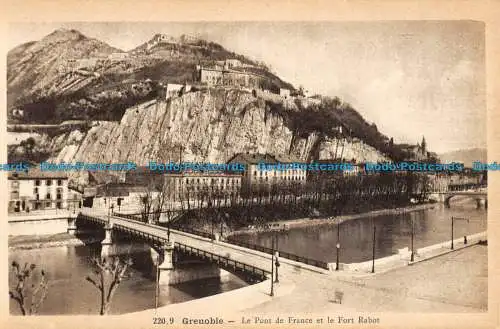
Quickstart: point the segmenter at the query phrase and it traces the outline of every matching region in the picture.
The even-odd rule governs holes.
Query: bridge
[[[445,206],[449,208],[450,206],[450,201],[453,197],[458,196],[468,196],[476,200],[477,206],[479,209],[483,204],[486,209],[487,207],[487,191],[449,191],[445,192],[438,192],[434,194],[440,195],[443,202],[444,202]]]
[[[89,223],[93,223],[103,227],[106,236],[102,242],[102,252],[103,256],[109,255],[110,247],[113,243],[113,232],[120,232],[135,237],[134,241],[140,240],[146,242],[159,253],[160,284],[172,284],[173,256],[174,249],[178,252],[210,262],[231,273],[260,281],[270,278],[271,270],[271,255],[267,255],[248,248],[173,229],[145,223],[129,218],[120,217],[115,214],[111,215],[95,209],[83,208],[78,217],[70,222],[68,232],[73,233],[77,231],[76,223],[78,219]],[[282,271],[293,271],[298,267],[318,273],[325,273],[322,269],[292,261],[287,260],[288,266],[282,266]]]

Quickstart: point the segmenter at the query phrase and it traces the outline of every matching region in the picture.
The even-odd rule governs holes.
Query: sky
[[[483,23],[470,21],[373,21],[369,22],[211,22],[188,23],[118,22],[106,23],[17,23],[10,26],[8,43],[9,49],[25,42],[38,40],[59,28],[74,28],[89,37],[96,38],[120,49],[129,50],[149,40],[155,33],[163,33],[174,36],[185,34],[196,35],[222,45],[227,49],[265,63],[284,80],[303,87],[311,92],[331,96],[337,96],[353,105],[369,123],[374,122],[380,131],[397,142],[418,143],[424,135],[429,149],[439,153],[467,148],[486,147],[485,35]]]

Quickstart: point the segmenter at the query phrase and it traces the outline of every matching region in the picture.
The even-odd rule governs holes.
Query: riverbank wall
[[[453,240],[454,250],[451,249],[451,240],[429,246],[416,249],[414,253],[414,261],[411,263],[411,250],[407,247],[398,250],[397,254],[386,257],[375,259],[374,266],[372,261],[368,261],[357,263],[339,263],[339,270],[354,273],[371,273],[372,269],[374,267],[375,273],[409,265],[426,260],[474,245],[487,240],[487,231],[467,236],[467,244],[465,241],[464,236]],[[336,263],[329,263],[328,265],[331,271],[335,271],[336,267]]]
[[[24,215],[8,216],[8,236],[33,235],[43,235],[64,233],[67,232],[69,225],[69,220],[77,217],[77,214],[63,213],[57,214],[40,214]]]
[[[383,209],[360,213],[340,216],[331,219],[325,218],[320,218],[316,219],[306,218],[273,222],[269,222],[269,226],[279,227],[284,229],[288,229],[324,225],[336,225],[346,221],[367,217],[373,217],[387,215],[396,215],[429,209],[431,209],[437,206],[434,202],[430,204],[424,204],[411,206],[400,208]],[[249,228],[245,229],[242,229],[228,233],[226,237],[242,234],[257,234],[261,231],[255,228]]]

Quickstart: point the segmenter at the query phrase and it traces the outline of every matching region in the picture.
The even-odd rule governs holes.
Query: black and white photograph
[[[465,20],[301,21],[36,21],[9,22],[6,41],[6,159],[1,165],[6,185],[3,202],[7,211],[8,258],[5,262],[9,296],[3,296],[11,316],[149,316],[148,326],[291,326],[383,325],[383,312],[434,314],[486,314],[488,310],[488,175],[499,168],[497,154],[488,151],[485,22]]]

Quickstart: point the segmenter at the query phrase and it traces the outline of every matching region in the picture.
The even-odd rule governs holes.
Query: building
[[[240,67],[242,66],[242,64],[240,60],[236,59],[226,59],[225,61],[225,65],[227,68]]]
[[[239,197],[241,186],[241,174],[232,172],[217,172],[213,171],[205,172],[198,171],[170,172],[164,172],[152,171],[147,167],[139,167],[135,170],[126,172],[125,182],[129,184],[153,188],[159,191],[163,190],[169,200],[176,202],[199,199],[208,195],[218,195],[223,194],[230,198]]]
[[[96,187],[96,192],[91,205],[92,208],[109,209],[113,208],[113,211],[121,211],[125,210],[140,211],[141,207],[141,198],[148,196],[154,200],[157,196],[159,191],[153,187],[138,186],[136,185],[119,182],[121,183],[108,183]]]
[[[201,83],[211,85],[216,85],[235,86],[253,88],[260,88],[263,80],[267,80],[265,77],[258,74],[241,69],[229,68],[227,66],[221,67],[217,64],[210,67],[203,67],[198,64],[195,79]]]
[[[240,197],[242,174],[218,172],[185,172],[177,174],[165,174],[165,189],[169,199],[175,202],[190,200],[197,200],[211,198],[225,198],[230,199]]]
[[[285,98],[289,98],[291,94],[291,91],[288,89],[284,88],[280,88],[279,94],[281,94],[279,95]]]
[[[306,183],[306,168],[298,165],[302,164],[299,160],[288,157],[257,153],[252,154],[246,153],[238,153],[229,160],[228,163],[240,163],[244,164],[246,169],[242,177],[242,189],[245,193],[263,188],[270,188],[271,185],[279,185],[302,184]],[[265,164],[266,170],[262,169]],[[294,168],[293,164],[298,164]],[[288,165],[286,168],[284,165]]]
[[[37,210],[54,209],[66,209],[68,196],[68,178],[66,174],[58,172],[42,171],[36,167],[24,172],[9,172],[8,179],[8,193],[9,199],[8,212],[28,212]]]
[[[165,90],[165,99],[169,99],[169,98],[177,96],[185,92],[187,92],[191,91],[191,85],[185,84],[178,84],[168,83]]]
[[[124,52],[115,52],[108,55],[108,59],[113,60],[122,60],[128,58],[128,53]]]

